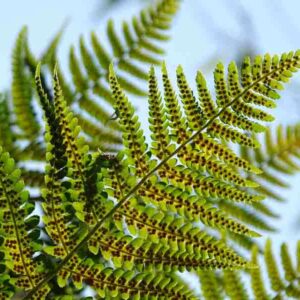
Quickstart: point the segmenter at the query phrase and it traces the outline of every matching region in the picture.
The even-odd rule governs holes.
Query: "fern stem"
[[[184,142],[176,149],[166,157],[157,165],[151,170],[129,191],[109,212],[104,215],[81,241],[72,250],[59,264],[54,270],[54,271],[50,273],[34,288],[22,299],[24,300],[28,300],[45,284],[55,277],[58,272],[64,267],[76,252],[82,247],[87,244],[88,240],[94,235],[104,222],[106,220],[114,214],[136,191],[159,169],[166,164],[166,162],[177,154],[183,148],[188,144],[194,140],[197,136],[211,125],[224,111],[235,103],[239,99],[244,95],[254,86],[258,83],[272,74],[277,72],[278,67],[260,77],[254,81],[228,103],[222,107],[218,113],[217,113],[209,120],[189,138]]]

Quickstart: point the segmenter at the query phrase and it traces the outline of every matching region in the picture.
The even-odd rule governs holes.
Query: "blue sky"
[[[206,71],[219,59],[227,63],[237,55],[247,41],[255,46],[252,53],[261,54],[268,52],[275,54],[300,48],[300,1],[296,0],[281,1],[277,0],[246,0],[238,2],[231,0],[226,1],[219,0],[201,1],[185,0],[173,28],[173,40],[166,46],[168,53],[166,60],[169,69],[174,71],[178,63],[182,64],[190,81],[192,81],[196,71],[199,67]],[[34,53],[40,53],[63,23],[68,19],[68,25],[58,55],[67,74],[67,60],[69,45],[78,45],[79,34],[87,36],[92,29],[103,35],[105,31],[105,24],[112,11],[99,18],[95,18],[94,10],[97,1],[70,0],[60,1],[62,0],[42,1],[29,0],[23,1],[11,0],[2,2],[2,14],[0,20],[1,41],[0,46],[0,89],[6,88],[9,84],[11,79],[10,66],[10,57],[15,38],[23,25],[28,25],[30,44]],[[292,187],[289,191],[282,191],[288,201],[285,205],[272,202],[274,209],[282,214],[282,219],[277,222],[276,226],[282,229],[276,237],[276,244],[284,240],[293,243],[300,237],[293,229],[293,220],[300,217],[299,203],[300,187],[298,183],[300,176],[296,176],[288,180]],[[300,111],[300,75],[288,88],[290,92],[284,92],[275,114],[277,118],[276,123],[292,124],[299,121]],[[131,0],[125,1],[113,11],[115,22],[120,24],[122,19],[128,19],[145,3]],[[240,6],[248,13],[244,16],[237,13]],[[139,113],[146,116],[146,112],[140,106]],[[139,106],[139,102],[135,103]]]

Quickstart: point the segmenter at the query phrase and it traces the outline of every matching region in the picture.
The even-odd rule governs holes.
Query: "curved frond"
[[[13,76],[12,87],[12,97],[13,103],[14,113],[16,117],[17,124],[23,132],[24,136],[32,140],[38,133],[40,128],[38,123],[36,119],[32,101],[33,97],[32,81],[29,72],[26,72],[25,65],[25,60],[24,45],[26,42],[26,37],[27,31],[25,27],[19,34],[15,46],[12,59],[12,72]]]
[[[258,190],[260,193],[273,200],[282,202],[286,200],[277,193],[278,188],[286,189],[290,185],[279,175],[284,175],[284,177],[290,176],[298,172],[299,172],[300,145],[299,124],[295,124],[284,127],[280,125],[273,130],[268,128],[265,134],[262,147],[260,149],[250,150],[252,149],[241,148],[241,153],[242,157],[264,171],[260,174],[250,174],[248,178],[259,184]],[[274,214],[266,204],[264,208],[263,206],[254,204],[253,207],[257,212],[267,216],[273,217]]]
[[[10,283],[20,289],[27,291],[32,289],[40,282],[44,275],[42,266],[33,260],[34,247],[34,243],[36,250],[40,250],[39,241],[39,236],[40,232],[34,230],[39,221],[39,216],[31,216],[25,219],[25,217],[29,216],[34,209],[34,204],[28,201],[28,192],[24,190],[24,183],[20,179],[21,171],[15,168],[14,160],[0,147],[0,205],[1,209],[0,218],[0,231],[2,243],[0,247],[0,252],[4,253],[3,262],[7,269],[6,275],[11,277]],[[46,285],[41,288],[33,299],[38,299],[46,295],[49,291],[49,287]]]
[[[79,47],[80,57],[76,52],[75,46],[71,48],[69,61],[73,84],[69,83],[60,68],[57,68],[57,74],[65,100],[76,118],[81,129],[81,134],[85,139],[85,143],[89,145],[90,150],[95,151],[100,148],[106,152],[118,152],[122,143],[119,126],[112,114],[112,109],[114,102],[108,86],[108,66],[113,60],[119,71],[119,79],[123,86],[137,95],[146,95],[142,89],[139,80],[147,81],[147,73],[142,67],[151,64],[160,63],[160,57],[165,53],[159,44],[167,39],[167,34],[179,5],[179,0],[161,0],[142,11],[137,17],[133,17],[130,22],[123,22],[120,38],[112,19],[107,24],[107,33],[108,41],[111,51],[106,50],[101,39],[93,32],[90,37],[90,46],[83,37],[80,38]],[[32,160],[45,161],[45,144],[42,143],[38,153],[26,151],[35,147],[42,139],[42,131],[40,127],[40,109],[33,83],[38,60],[44,66],[40,75],[42,87],[50,102],[54,96],[48,83],[49,73],[53,75],[54,68],[57,63],[57,51],[65,26],[64,24],[47,46],[39,58],[34,55],[29,47],[27,35],[27,28],[23,28],[16,41],[13,57],[12,107],[9,107],[9,115],[16,124],[12,124],[20,134],[14,138],[21,139],[26,148],[14,145],[16,152],[6,144],[5,148],[13,154],[17,162],[21,164],[25,160]],[[27,184],[37,186],[40,181],[34,181],[26,180]],[[9,132],[4,136],[9,137]]]

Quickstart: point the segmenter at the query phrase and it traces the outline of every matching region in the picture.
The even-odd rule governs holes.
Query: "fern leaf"
[[[153,273],[147,272],[139,272],[137,273],[118,268],[113,269],[100,264],[95,265],[91,260],[86,260],[83,264],[73,259],[72,265],[65,267],[61,273],[61,287],[65,284],[67,278],[71,274],[75,286],[78,288],[82,287],[83,283],[87,283],[95,289],[100,297],[105,298],[117,297],[120,299],[143,299],[167,297],[169,299],[195,299],[190,290],[173,277],[167,276],[160,272]]]
[[[248,209],[229,202],[227,201],[222,201],[219,206],[225,212],[229,215],[234,217],[244,222],[245,223],[254,227],[261,230],[272,232],[277,231],[272,226],[268,224],[262,219],[261,219],[259,215],[252,212]]]
[[[224,287],[227,295],[233,300],[247,300],[250,298],[249,297],[246,290],[244,286],[244,282],[241,279],[237,271],[229,271],[225,270],[223,273]]]
[[[272,252],[271,242],[269,239],[266,243],[265,252],[264,256],[268,274],[268,278],[270,282],[270,286],[272,290],[272,299],[276,299],[295,298],[299,298],[299,286],[297,282],[298,271],[294,267],[289,253],[288,253],[286,245],[283,243],[281,247],[281,263],[284,270],[286,280],[282,279],[279,272],[279,262],[275,258]],[[260,270],[251,270],[251,274],[252,288],[254,292],[256,299],[270,299],[266,296],[267,284],[260,281],[259,285],[257,282],[257,275]],[[257,254],[255,250],[253,250],[253,260],[257,258]],[[262,297],[262,293],[258,292],[258,286],[261,292],[264,290],[264,298]]]
[[[176,162],[175,160],[164,165],[164,167],[158,173],[161,178],[168,178],[173,184],[178,185],[180,181],[180,189],[195,183],[194,188],[200,185],[200,180],[198,185],[197,182],[197,175],[190,175],[192,172],[187,169],[176,166]],[[179,136],[186,137],[187,133],[185,129],[186,125],[180,122],[181,116],[180,108],[178,106],[175,94],[170,84],[164,66],[163,71],[163,75],[166,93],[166,102],[172,101],[172,108],[170,117],[171,121],[170,126],[176,127],[177,131],[177,142],[180,143]],[[189,89],[181,67],[177,71],[179,88],[181,91],[181,96],[185,113],[188,119],[193,114],[192,111],[201,109],[195,103],[196,101],[191,90]],[[128,107],[127,101],[125,96],[118,85],[113,76],[111,76],[111,84],[117,107],[124,111],[124,107]],[[154,104],[153,97],[160,97],[160,96],[157,90],[157,85],[154,78],[153,70],[150,71],[150,104],[155,105],[156,112],[161,106],[161,100]],[[131,148],[133,146],[137,136],[132,140],[132,135],[133,129],[126,128],[125,132],[129,131],[122,137],[127,140],[127,135],[129,135],[128,142]],[[121,115],[120,118],[121,124],[128,124],[132,118],[132,109],[129,108],[130,113],[126,115]],[[237,72],[234,65],[232,63],[229,67],[229,77],[232,77],[232,82],[236,82]],[[224,194],[217,194],[218,188],[218,183],[213,193],[209,191],[209,184],[208,186],[208,190],[205,191],[210,198],[215,192],[218,197],[224,198]],[[212,132],[208,131],[210,135],[215,136],[215,130],[213,121],[211,123],[213,127]],[[292,64],[297,65],[298,57],[296,53]],[[205,177],[201,182],[201,188],[205,187]],[[148,198],[152,198],[149,186],[147,187],[149,194]],[[290,64],[286,65],[281,68],[292,68]],[[235,188],[231,187],[227,189],[233,193],[234,189]],[[140,146],[143,152],[140,153],[139,157],[143,156],[144,149]],[[188,126],[195,130],[193,123]],[[234,199],[234,194],[230,194],[229,197]],[[241,199],[246,199],[245,196],[240,195]],[[229,91],[235,88],[229,86]],[[163,146],[167,149],[168,143]],[[236,197],[239,198],[239,194],[237,191]],[[195,106],[189,106],[191,102]],[[154,123],[154,117],[150,120]],[[157,190],[153,191],[157,196]],[[293,54],[289,56],[293,59]],[[232,90],[233,96],[236,96]],[[144,191],[142,196],[146,195]],[[160,117],[162,117],[161,112],[160,110]],[[175,124],[174,120],[178,120]],[[166,135],[165,131],[162,135]],[[138,144],[134,147],[138,148]],[[174,172],[177,168],[178,171]],[[220,128],[224,128],[221,125]],[[137,169],[142,167],[136,167]],[[138,161],[140,164],[141,160]],[[247,140],[247,138],[242,139]]]
[[[110,233],[103,227],[89,242],[90,249],[100,249],[102,256],[107,260],[111,259],[115,266],[124,268],[128,270],[136,269],[140,271],[144,269],[149,270],[158,270],[166,272],[198,269],[235,268],[238,268],[243,264],[226,262],[208,258],[203,258],[196,254],[192,255],[158,243],[152,243],[139,238],[134,238],[125,235],[120,232]],[[244,261],[244,266],[249,267],[251,265],[247,265]]]
[[[217,300],[221,300],[222,299],[221,295],[220,290],[218,287],[218,283],[214,273],[213,271],[202,271],[197,273],[201,282],[201,287],[202,293],[204,298],[208,300],[213,300],[213,299]]]
[[[12,278],[14,278],[16,286],[26,291],[30,290],[35,287],[43,277],[42,269],[38,265],[33,259],[33,250],[32,246],[34,242],[38,243],[38,241],[31,241],[30,234],[27,233],[40,221],[36,216],[32,216],[24,220],[34,210],[34,205],[28,201],[28,193],[24,189],[24,184],[20,179],[20,171],[15,168],[14,160],[0,147],[0,192],[1,214],[1,235],[4,240],[0,249],[5,253],[4,263],[13,273]],[[50,291],[47,285],[39,290],[38,296],[43,297]]]
[[[0,94],[0,141],[1,145],[11,153],[16,154],[14,153],[15,147],[14,142],[16,138],[14,133],[12,129],[12,125],[13,125],[11,113],[9,109],[8,96],[6,95]]]
[[[56,149],[51,149],[54,154],[56,162],[62,161],[62,166],[54,166],[54,172],[62,171],[62,174],[66,175],[65,170],[71,172],[73,179],[72,185],[74,186],[74,191],[72,196],[78,200],[74,204],[75,209],[78,209],[77,216],[88,223],[94,222],[96,217],[96,212],[88,209],[88,202],[93,200],[88,197],[86,190],[85,174],[86,154],[88,149],[84,143],[83,138],[77,138],[80,132],[80,128],[77,124],[77,119],[74,118],[72,113],[69,112],[62,94],[57,72],[55,72],[54,81],[54,103],[52,107],[41,85],[40,75],[39,67],[37,68],[36,80],[42,104],[44,108],[51,134],[51,141],[53,141],[53,135],[58,136],[57,140],[63,143]],[[83,203],[83,211],[80,212],[79,203]],[[60,148],[63,156],[57,154]],[[65,160],[67,163],[63,164]]]
[[[76,112],[83,132],[87,134],[86,141],[94,151],[101,146],[102,150],[115,152],[120,149],[121,141],[117,122],[111,120],[110,115],[103,107],[102,100],[107,101],[111,107],[113,103],[111,93],[107,87],[108,68],[112,59],[118,65],[120,70],[119,79],[124,87],[136,94],[145,96],[144,90],[140,88],[140,85],[135,83],[135,78],[147,80],[147,73],[140,65],[157,62],[163,52],[156,42],[165,37],[161,34],[168,30],[178,7],[178,0],[161,0],[152,7],[146,8],[136,19],[140,24],[140,30],[139,34],[132,32],[135,21],[129,22],[124,22],[124,35],[127,39],[127,45],[123,44],[117,55],[112,55],[104,49],[102,41],[98,39],[94,33],[91,34],[91,50],[85,42],[82,36],[79,40],[80,57],[77,57],[74,46],[70,52],[70,67],[75,89],[68,83],[60,68],[57,68],[60,85],[66,100],[67,104],[72,104],[71,111]],[[30,50],[27,39],[27,31],[25,27],[19,35],[15,48],[13,58],[13,82],[12,86],[13,106],[12,117],[23,132],[22,136],[32,144],[32,148],[41,137],[41,131],[35,115],[35,92],[32,85],[38,60]],[[57,58],[57,50],[65,25],[63,25],[43,52],[39,60],[45,65],[52,74]],[[41,84],[49,100],[53,98],[47,83],[48,71],[44,69],[41,75]],[[110,21],[108,27],[113,43],[116,43],[115,39],[118,34]],[[23,153],[21,149],[18,153],[21,162],[23,159]],[[39,158],[43,162],[45,153],[43,148],[43,152]],[[128,43],[129,34],[132,42]],[[81,110],[78,113],[78,102]],[[136,60],[129,56],[137,56]],[[148,62],[140,63],[141,59]],[[12,151],[7,145],[6,150]],[[12,153],[17,160],[17,154]],[[129,77],[134,77],[133,81]],[[108,131],[105,127],[110,127]]]
[[[254,295],[255,299],[259,299],[266,300],[268,299],[267,293],[265,289],[261,273],[262,272],[258,269],[252,269],[250,273],[251,277],[251,285]],[[254,247],[252,251],[252,262],[256,264],[257,266],[258,262],[258,251],[257,247]]]
[[[285,275],[285,279],[290,282],[293,282],[297,277],[296,270],[294,269],[290,254],[289,254],[287,245],[284,242],[281,246],[281,254],[282,264],[284,269]]]
[[[37,135],[39,131],[38,123],[35,119],[35,113],[32,106],[32,94],[31,81],[29,75],[25,72],[24,59],[24,45],[26,37],[26,27],[20,33],[17,39],[14,50],[13,54],[12,69],[13,67],[12,95],[14,107],[14,112],[17,118],[17,123],[19,127],[23,130],[25,136],[31,139]]]
[[[256,182],[261,186],[257,189],[267,197],[281,202],[285,200],[273,191],[274,187],[287,188],[289,187],[288,183],[279,178],[278,173],[289,175],[295,174],[298,170],[299,136],[299,124],[294,124],[296,125],[283,127],[279,126],[273,130],[269,128],[267,129],[263,146],[259,149],[252,150],[244,148],[241,149],[241,154],[245,159],[264,171],[263,173],[254,175],[253,173],[249,177],[251,180]],[[260,210],[261,207],[255,207],[256,203],[253,208]],[[266,212],[268,216],[270,212]],[[276,134],[276,140],[274,137]],[[275,215],[272,212],[271,215]]]
[[[111,66],[111,74],[110,76],[111,80],[110,82],[113,95],[115,99],[115,105],[119,112],[119,116],[120,124],[123,128],[123,135],[124,145],[128,150],[127,154],[128,158],[128,163],[134,162],[136,167],[137,175],[141,176],[145,174],[149,171],[148,162],[147,156],[145,152],[146,151],[146,147],[142,129],[140,129],[140,124],[134,116],[134,111],[132,106],[123,92],[121,88],[114,75],[114,72]]]
[[[299,290],[298,271],[294,265],[291,255],[289,254],[285,242],[281,246],[281,263],[279,260],[273,253],[271,240],[267,239],[263,255],[267,272],[265,273],[260,263],[258,247],[255,244],[252,248],[252,263],[258,266],[249,270],[251,285],[247,284],[248,277],[247,274],[241,274],[237,271],[225,270],[221,272],[209,272],[203,271],[199,274],[200,284],[206,286],[206,293],[203,293],[204,299],[212,299],[211,295],[217,299],[218,296],[217,291],[224,291],[230,300],[244,300],[253,299],[257,300],[266,299],[266,300],[271,299],[277,300],[284,299],[299,299]],[[282,271],[284,272],[285,278],[282,277]],[[295,256],[299,256],[297,252]],[[210,290],[210,284],[212,287]]]
[[[168,123],[165,112],[163,107],[161,95],[158,89],[158,84],[155,75],[154,68],[152,67],[149,74],[149,95],[148,99],[149,105],[149,117],[150,129],[152,133],[151,137],[152,139],[152,146],[151,150],[158,158],[162,159],[172,152],[169,150],[170,144],[170,140],[168,127]]]
[[[43,53],[40,59],[41,61],[42,62],[46,64],[53,64],[53,62],[57,56],[57,50],[63,35],[67,23],[65,22],[57,32],[53,38],[51,40],[49,44],[43,52]]]
[[[265,261],[267,269],[271,283],[272,289],[275,291],[280,291],[281,288],[282,290],[283,285],[282,278],[281,280],[280,275],[272,250],[271,240],[267,240],[265,248],[265,254],[264,252],[265,260]]]
[[[98,39],[95,33],[93,31],[91,34],[91,38],[92,46],[96,56],[99,61],[100,65],[105,69],[107,69],[108,68],[111,61],[111,59],[109,55],[104,49]]]
[[[204,258],[208,257],[213,258],[219,261],[224,259],[229,263],[239,266],[245,265],[245,261],[224,245],[218,242],[204,232],[197,230],[190,223],[186,223],[185,218],[175,218],[168,212],[174,210],[179,212],[180,215],[193,219],[188,207],[186,211],[182,210],[177,210],[176,206],[172,206],[164,194],[161,198],[166,199],[168,204],[163,206],[159,205],[162,210],[158,214],[149,206],[142,206],[137,210],[138,203],[136,205],[134,199],[131,199],[131,206],[134,206],[135,208],[125,205],[124,208],[114,214],[115,225],[121,230],[123,229],[123,221],[126,221],[127,227],[131,234],[136,235],[146,240],[150,238],[152,242],[163,244],[176,249],[190,253],[192,258],[194,254]],[[115,199],[122,197],[130,189],[124,178],[128,178],[128,173],[124,173],[117,169],[110,173],[109,179],[104,182],[112,189]],[[226,217],[221,215],[208,205],[200,205],[200,219],[206,224],[219,227],[220,225],[214,223],[211,219],[220,216],[223,218],[223,225],[230,228],[230,221]],[[143,190],[140,194],[147,199],[147,190],[151,195],[151,190],[148,185],[147,189]],[[158,184],[155,191],[155,195],[159,195],[158,190]],[[151,203],[156,204],[156,202],[151,199]],[[176,199],[179,200],[179,195],[177,194]],[[113,174],[115,174],[115,178],[112,180]],[[224,222],[228,222],[227,226]]]
[[[173,248],[186,251],[191,255],[199,255],[204,258],[208,257],[218,260],[225,260],[229,263],[242,265],[246,262],[238,256],[223,244],[199,229],[193,226],[189,223],[185,223],[184,219],[179,217],[175,217],[171,214],[165,213],[161,211],[157,212],[149,206],[144,207],[134,208],[125,208],[114,215],[116,224],[120,230],[123,228],[122,220],[125,220],[131,234],[137,235],[145,239],[149,239],[153,242],[163,244]]]

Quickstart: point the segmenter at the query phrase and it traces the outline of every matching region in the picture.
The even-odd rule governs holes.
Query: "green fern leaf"
[[[204,298],[208,300],[213,300],[213,299],[217,300],[221,300],[222,298],[220,290],[218,287],[218,283],[214,273],[213,271],[202,271],[197,273],[201,282],[201,290]]]
[[[279,178],[278,174],[280,173],[288,175],[292,175],[298,172],[299,134],[299,125],[295,123],[295,125],[284,128],[282,126],[278,126],[275,130],[267,129],[263,146],[259,149],[252,150],[244,148],[241,149],[241,154],[245,159],[263,170],[263,173],[254,175],[253,173],[248,178],[257,183],[261,186],[257,189],[267,197],[277,201],[285,201],[282,197],[273,191],[274,187],[287,188],[289,187],[288,183]],[[269,208],[261,210],[262,206],[257,206],[257,202],[253,206],[256,211],[270,216],[270,210]],[[271,216],[273,216],[274,212],[271,212]],[[276,140],[274,137],[276,134]]]
[[[13,122],[11,118],[12,117],[10,113],[9,107],[8,96],[6,95],[0,94],[0,141],[1,145],[11,153],[15,154],[15,147],[14,143],[16,138],[15,134],[12,129]]]
[[[14,107],[14,112],[16,116],[18,125],[24,133],[25,137],[32,139],[38,134],[39,130],[38,122],[36,122],[35,117],[35,113],[33,109],[32,102],[32,92],[30,76],[26,73],[24,63],[24,45],[26,37],[27,31],[25,27],[20,33],[17,39],[13,54],[12,69],[13,67],[12,96]]]
[[[222,295],[223,300],[226,296],[232,300],[246,300],[251,299],[258,300],[265,299],[267,300],[272,299],[276,300],[287,299],[298,299],[300,294],[299,293],[298,271],[294,265],[291,255],[289,254],[285,242],[281,246],[281,262],[274,256],[272,248],[271,240],[267,239],[263,255],[267,272],[266,275],[260,263],[258,247],[255,245],[252,249],[252,263],[259,267],[250,270],[249,274],[241,274],[237,271],[226,270],[221,272],[211,272],[203,271],[199,276],[203,293],[204,299],[212,299],[210,295],[216,295],[217,291],[222,291],[227,295]],[[251,285],[247,285],[248,275],[250,276]],[[281,274],[283,269],[285,276],[285,280]],[[299,256],[297,252],[295,256]]]
[[[31,240],[32,232],[28,235],[28,231],[34,228],[40,220],[37,216],[32,216],[24,220],[34,209],[34,205],[28,201],[28,192],[24,190],[24,184],[20,179],[20,170],[16,169],[14,161],[7,152],[0,148],[0,200],[1,212],[0,217],[1,223],[0,231],[3,241],[1,247],[1,252],[4,252],[4,260],[3,261],[7,268],[13,272],[11,276],[11,282],[17,287],[26,291],[30,290],[36,286],[44,276],[42,268],[33,259],[33,244],[39,242]],[[48,293],[50,288],[46,285],[38,291],[37,296],[42,297]]]

